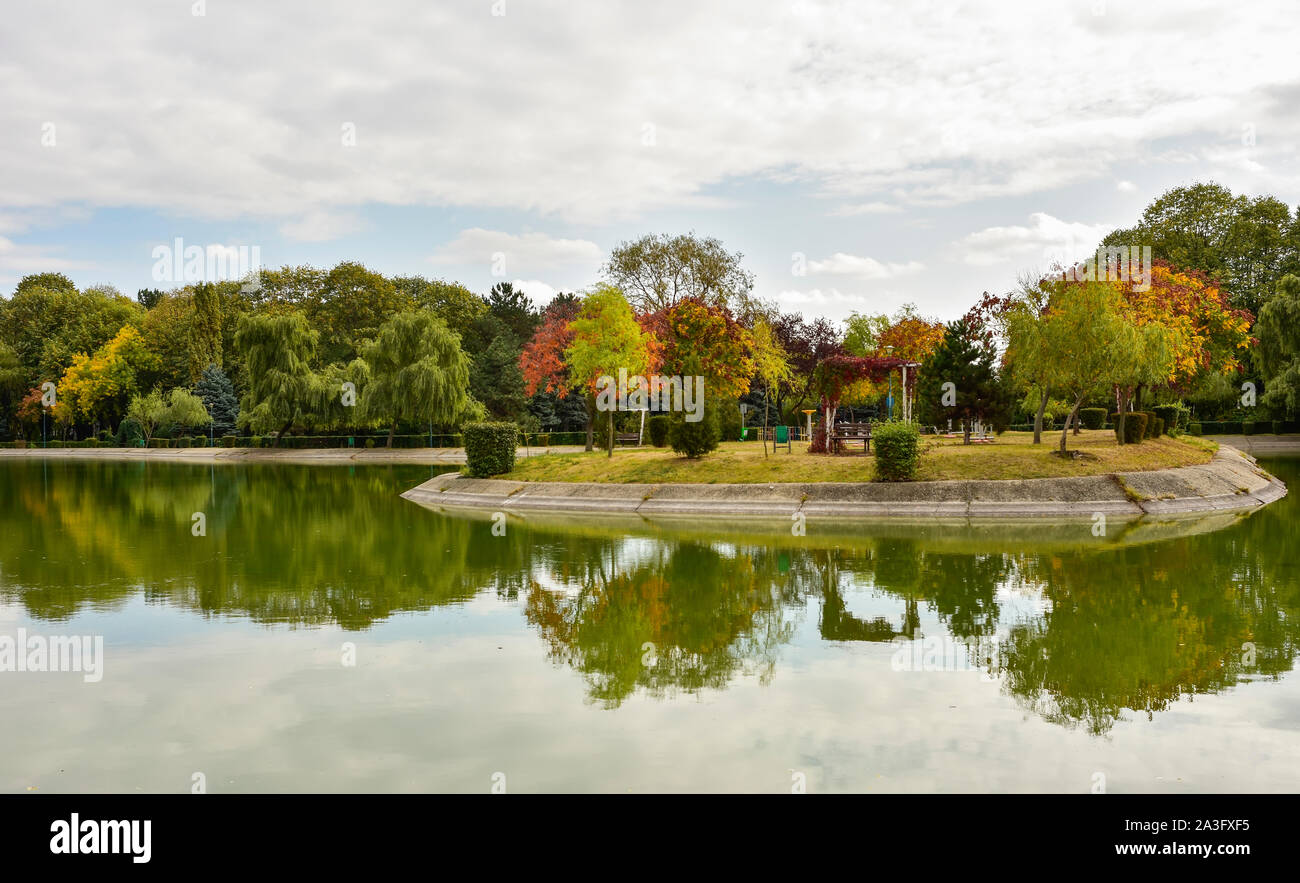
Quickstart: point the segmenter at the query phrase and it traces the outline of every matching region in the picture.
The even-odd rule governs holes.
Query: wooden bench
[[[617,445],[639,445],[640,439],[638,433],[619,433],[615,436]]]
[[[869,423],[843,423],[834,425],[830,434],[831,449],[833,453],[840,453],[846,444],[862,442],[864,453],[870,453],[871,429],[873,424]]]

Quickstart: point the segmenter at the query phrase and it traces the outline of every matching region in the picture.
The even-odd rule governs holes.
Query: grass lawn
[[[793,444],[793,454],[781,450],[765,458],[759,442],[728,442],[711,454],[693,462],[667,449],[641,448],[616,450],[612,459],[603,452],[540,455],[517,461],[514,471],[500,478],[528,481],[557,481],[627,483],[749,483],[844,481],[870,481],[874,474],[874,454],[812,455],[799,443]],[[1149,470],[1207,463],[1218,446],[1213,442],[1189,436],[1148,440],[1139,445],[1118,446],[1110,430],[1085,431],[1069,438],[1069,449],[1084,452],[1084,460],[1063,460],[1050,454],[1059,447],[1060,432],[1044,433],[1042,445],[1032,445],[1032,432],[1006,432],[991,444],[963,445],[960,439],[924,437],[919,480],[1048,478]]]

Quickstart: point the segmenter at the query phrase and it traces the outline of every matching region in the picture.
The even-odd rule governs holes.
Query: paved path
[[[57,448],[0,449],[0,459],[30,458],[189,462],[197,463],[218,462],[270,462],[323,465],[404,463],[414,465],[460,465],[466,462],[464,448],[442,448],[352,449],[342,448],[320,449],[219,448]],[[583,451],[583,446],[554,446],[547,448],[519,448],[516,456],[523,457],[545,453],[570,453]]]
[[[1300,434],[1275,435],[1266,434],[1249,436],[1243,435],[1213,435],[1205,437],[1220,443],[1235,447],[1253,456],[1288,455],[1300,455]]]
[[[642,516],[712,516],[719,519],[745,518],[790,519],[799,513],[809,518],[869,518],[907,516],[925,518],[1094,518],[1097,513],[1131,519],[1147,515],[1179,515],[1255,508],[1281,498],[1288,492],[1284,484],[1257,466],[1252,458],[1224,443],[1209,464],[1154,471],[1051,479],[946,481],[895,483],[685,484],[624,484],[541,482],[470,478],[456,473],[437,476],[406,492],[403,497],[429,507],[487,511],[584,513],[599,516],[621,513]]]

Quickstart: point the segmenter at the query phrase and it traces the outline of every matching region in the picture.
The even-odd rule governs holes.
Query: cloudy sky
[[[590,285],[611,246],[646,233],[696,231],[744,253],[759,294],[806,313],[890,312],[908,300],[945,319],[958,315],[985,290],[1006,291],[1020,272],[1087,255],[1109,229],[1134,222],[1146,202],[1170,186],[1206,179],[1300,204],[1300,14],[1293,0],[1273,2],[901,2],[894,4],[761,0],[354,2],[54,1],[7,7],[0,35],[0,292],[28,272],[62,270],[80,284],[111,283],[126,293],[154,285],[154,249],[163,244],[257,246],[264,266],[360,260],[379,271],[456,279],[481,292],[500,279],[521,282],[536,300]]]

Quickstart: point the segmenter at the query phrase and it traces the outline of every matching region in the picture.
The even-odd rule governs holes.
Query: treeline
[[[1239,197],[1213,183],[1171,190],[1150,205],[1136,226],[1107,236],[1107,245],[1152,248],[1157,261],[1149,288],[1126,282],[1029,278],[1005,295],[984,294],[963,318],[945,324],[908,306],[892,315],[856,312],[844,323],[787,311],[753,296],[753,275],[719,241],[690,234],[645,236],[616,246],[596,283],[582,293],[559,294],[541,310],[506,281],[479,295],[458,283],[413,276],[388,277],[350,261],[331,268],[286,267],[243,280],[199,283],[127,297],[104,285],[80,290],[62,273],[27,275],[0,305],[0,435],[6,438],[77,437],[185,433],[199,428],[273,435],[379,431],[412,433],[453,432],[466,421],[488,418],[539,431],[586,430],[589,445],[639,427],[641,414],[598,407],[597,384],[602,375],[663,373],[707,378],[706,420],[677,427],[678,449],[696,457],[748,425],[803,424],[803,409],[828,411],[827,360],[903,360],[920,363],[917,413],[923,422],[1055,425],[1097,406],[1117,414],[1152,406],[1186,407],[1208,420],[1291,418],[1300,400],[1300,216],[1272,197]],[[893,369],[835,381],[833,409],[853,419],[888,417],[903,387],[901,374]]]

